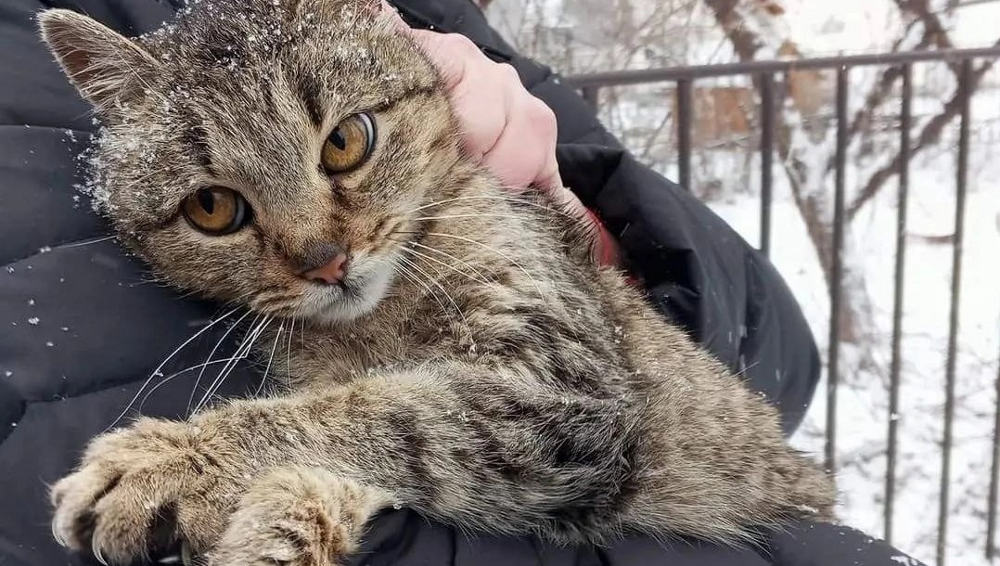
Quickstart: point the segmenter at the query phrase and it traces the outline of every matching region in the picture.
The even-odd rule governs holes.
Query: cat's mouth
[[[367,269],[355,270],[334,285],[309,284],[302,297],[296,313],[296,317],[307,318],[317,323],[332,324],[347,322],[363,316],[373,310],[385,295],[391,283],[393,271],[390,267],[376,264]]]

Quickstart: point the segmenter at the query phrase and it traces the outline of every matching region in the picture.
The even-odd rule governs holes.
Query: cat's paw
[[[274,470],[253,484],[242,499],[218,545],[209,553],[207,563],[211,566],[333,566],[343,563],[345,557],[354,552],[362,529],[371,515],[390,503],[388,496],[379,491],[314,468],[291,467]]]
[[[194,549],[204,549],[216,539],[224,528],[229,510],[242,492],[233,472],[217,454],[218,449],[192,424],[143,418],[132,427],[98,437],[90,444],[78,470],[54,484],[51,494],[55,509],[52,526],[54,536],[62,545],[81,551],[90,549],[102,563],[125,564],[183,540]]]

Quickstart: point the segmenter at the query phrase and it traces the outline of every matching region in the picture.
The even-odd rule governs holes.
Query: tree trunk
[[[793,147],[794,130],[784,112],[776,112],[777,149],[789,181],[794,201],[806,227],[808,235],[817,255],[828,289],[834,288],[833,212],[832,189],[828,174],[813,172],[800,149]],[[840,319],[837,335],[842,342],[859,343],[872,334],[874,324],[871,318],[870,302],[863,276],[851,262],[849,252],[849,231],[845,225],[845,248],[842,252],[841,304]],[[748,26],[737,0],[704,0],[715,16],[741,61],[752,61],[767,42],[753,31],[754,26]],[[771,43],[780,46],[778,50],[785,55],[799,56],[798,49],[789,38],[771,38]],[[816,132],[803,132],[805,140],[818,141]],[[801,101],[793,97],[791,106],[799,113]],[[773,17],[780,15],[765,9],[762,16]],[[786,108],[782,101],[778,101],[778,108]],[[759,87],[758,78],[754,77],[754,84]]]

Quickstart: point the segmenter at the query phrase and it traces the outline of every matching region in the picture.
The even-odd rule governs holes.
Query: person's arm
[[[496,62],[486,57],[474,43],[464,35],[411,28],[383,1],[383,8],[396,16],[397,28],[415,41],[438,69],[450,94],[452,107],[463,128],[463,144],[466,152],[485,166],[513,193],[540,191],[556,206],[579,219],[592,235],[592,256],[601,264],[617,266],[620,260],[617,241],[605,228],[597,215],[583,205],[575,194],[566,187],[561,177],[556,151],[558,128],[557,116],[546,103],[529,93],[520,80],[517,70],[510,64]]]

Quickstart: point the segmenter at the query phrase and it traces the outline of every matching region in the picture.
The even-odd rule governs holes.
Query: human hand
[[[391,14],[400,30],[412,38],[437,68],[446,86],[453,109],[462,127],[463,143],[468,154],[485,166],[509,189],[516,192],[538,190],[546,193],[555,206],[580,219],[594,233],[593,256],[602,265],[616,265],[619,261],[617,244],[594,214],[587,209],[571,191],[563,186],[556,158],[557,123],[555,114],[547,105],[524,88],[515,69],[510,64],[493,62],[470,40],[462,35],[409,28],[392,7],[383,2],[383,8]]]

